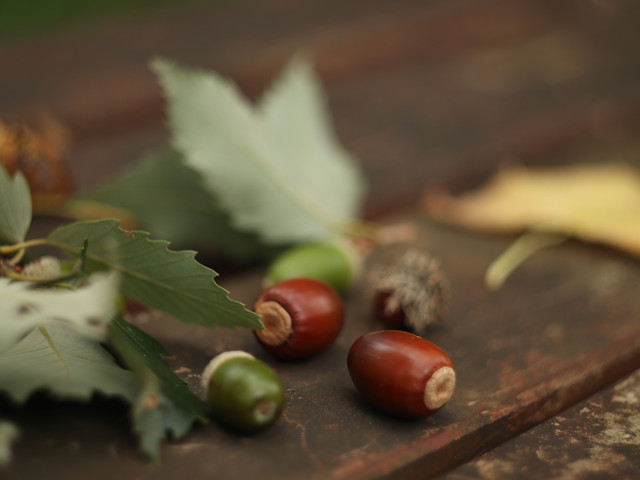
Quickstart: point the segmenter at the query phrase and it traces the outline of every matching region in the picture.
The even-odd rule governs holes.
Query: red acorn
[[[452,395],[455,385],[455,374],[452,363],[448,355],[434,344],[412,333],[394,330],[385,330],[370,333],[362,336],[355,341],[348,354],[348,369],[353,382],[358,391],[372,404],[385,412],[402,417],[419,417],[431,414],[445,405]]]
[[[254,304],[254,310],[260,317],[265,329],[254,331],[256,337],[264,349],[280,359],[301,359],[310,357],[328,348],[334,341],[342,328],[344,312],[342,301],[336,291],[325,283],[308,278],[294,278],[274,284],[263,291]]]

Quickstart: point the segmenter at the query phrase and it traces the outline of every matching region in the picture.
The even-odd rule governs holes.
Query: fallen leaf
[[[364,179],[356,162],[340,144],[333,130],[320,82],[310,64],[300,56],[292,61],[255,106],[242,96],[237,86],[214,72],[185,68],[165,59],[155,59],[151,65],[158,77],[167,99],[167,110],[172,137],[172,146],[184,155],[184,162],[198,173],[206,190],[210,192],[238,230],[257,234],[266,244],[277,245],[325,239],[337,232],[350,232],[357,221],[364,192]]]
[[[486,184],[478,189],[455,197],[443,192],[427,192],[423,204],[428,214],[438,221],[480,231],[510,233],[531,231],[545,233],[555,233],[577,238],[583,241],[607,245],[640,258],[640,171],[632,165],[616,163],[590,164],[535,169],[512,167],[502,169]]]

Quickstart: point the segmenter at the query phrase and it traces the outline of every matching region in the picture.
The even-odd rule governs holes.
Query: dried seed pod
[[[73,189],[71,172],[64,159],[70,144],[70,131],[50,114],[44,111],[40,111],[29,119],[27,123],[16,125],[8,125],[0,121],[0,163],[10,175],[14,175],[18,170],[23,173],[29,185],[32,197],[33,206],[35,210],[43,209],[47,210],[59,206],[71,193]]]
[[[46,255],[32,261],[25,265],[21,273],[27,277],[42,280],[49,280],[62,276],[62,270],[60,262],[56,257]]]
[[[431,414],[445,405],[453,393],[455,386],[455,372],[449,356],[434,344],[412,333],[394,330],[385,330],[370,333],[362,336],[355,341],[348,354],[348,370],[355,387],[372,404],[385,412],[401,417],[414,418]]]
[[[422,335],[429,326],[438,322],[446,311],[450,297],[450,287],[438,259],[418,249],[408,249],[398,258],[392,259],[389,263],[373,268],[369,276],[369,282],[372,292],[374,313],[388,328],[408,329]]]
[[[254,311],[259,314],[265,329],[254,331],[256,337],[264,349],[280,359],[304,359],[320,353],[332,344],[341,330],[343,322],[343,306],[342,301],[336,291],[325,283],[308,278],[294,278],[277,283],[264,290],[254,304]]]

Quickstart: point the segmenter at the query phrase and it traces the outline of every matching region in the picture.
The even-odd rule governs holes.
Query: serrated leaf
[[[18,403],[22,403],[37,390],[44,389],[61,398],[80,400],[89,400],[96,391],[108,396],[118,396],[132,403],[136,400],[139,389],[138,381],[135,375],[117,365],[113,358],[97,341],[81,335],[65,326],[50,324],[44,329],[35,329],[0,355],[0,388]]]
[[[77,222],[54,230],[47,238],[47,242],[73,255],[79,255],[82,246],[87,239],[86,266],[89,272],[111,269],[120,273],[123,293],[126,297],[135,299],[151,308],[167,312],[183,322],[200,324],[209,327],[215,326],[261,328],[257,314],[246,309],[243,304],[229,298],[228,292],[215,283],[216,272],[198,263],[193,251],[169,251],[167,241],[150,240],[148,233],[140,231],[124,232],[115,220],[101,220],[92,222]]]
[[[21,242],[24,240],[30,225],[32,212],[31,199],[29,188],[24,176],[19,172],[12,179],[0,163],[0,243],[6,243],[13,244]]]
[[[134,422],[140,434],[140,448],[152,459],[158,459],[160,442],[167,438],[167,433],[171,433],[174,438],[179,438],[185,434],[195,421],[207,422],[207,417],[202,402],[189,390],[185,383],[170,370],[161,359],[169,354],[157,341],[136,327],[116,317],[110,331],[111,344],[129,368],[136,372],[144,387],[134,409]]]
[[[201,178],[196,171],[186,165],[181,154],[170,149],[150,154],[110,182],[105,184],[95,191],[85,193],[66,207],[74,209],[71,213],[77,216],[81,208],[84,215],[93,208],[91,202],[113,206],[125,210],[134,216],[143,228],[151,232],[156,236],[178,245],[198,246],[208,252],[219,252],[232,259],[239,261],[249,260],[268,253],[260,243],[257,236],[239,231],[231,227],[229,217],[220,207],[210,192],[203,187]]]
[[[151,63],[167,96],[169,121],[173,136],[173,146],[185,155],[185,161],[202,175],[205,186],[211,190],[238,229],[258,233],[264,241],[274,244],[308,241],[324,238],[357,218],[363,192],[363,182],[354,162],[340,146],[333,135],[323,101],[319,83],[308,63],[300,59],[293,61],[259,107],[254,109],[232,83],[213,73],[186,69],[166,60],[158,59]]]
[[[95,275],[89,284],[76,290],[33,289],[29,282],[12,282],[6,278],[0,278],[0,352],[5,350],[38,325],[48,326],[55,323],[63,323],[83,335],[99,340],[106,338],[107,328],[116,306],[117,282],[117,275],[113,274]]]

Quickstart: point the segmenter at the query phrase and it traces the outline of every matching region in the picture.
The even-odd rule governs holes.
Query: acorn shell
[[[325,283],[310,278],[295,278],[280,282],[264,290],[254,304],[254,311],[259,314],[266,330],[255,330],[254,333],[258,341],[265,350],[281,359],[303,359],[316,355],[331,346],[342,329],[344,313],[342,300],[335,290]]]
[[[384,330],[363,335],[354,342],[348,354],[348,371],[357,390],[372,404],[383,411],[396,416],[412,418],[428,415],[438,410],[451,398],[455,385],[455,374],[451,360],[447,354],[431,342],[409,332],[393,330]]]
[[[361,263],[356,249],[346,241],[334,241],[332,242],[301,245],[287,250],[275,259],[270,266],[265,277],[265,283],[267,287],[285,280],[302,277],[315,279],[329,285],[339,292],[346,290],[353,282],[361,269]]]
[[[236,351],[222,353],[214,358],[205,369],[202,376],[202,381],[206,396],[211,408],[213,416],[222,423],[234,429],[246,432],[256,432],[274,423],[280,416],[283,410],[285,401],[284,389],[278,376],[269,366],[245,352]]]

